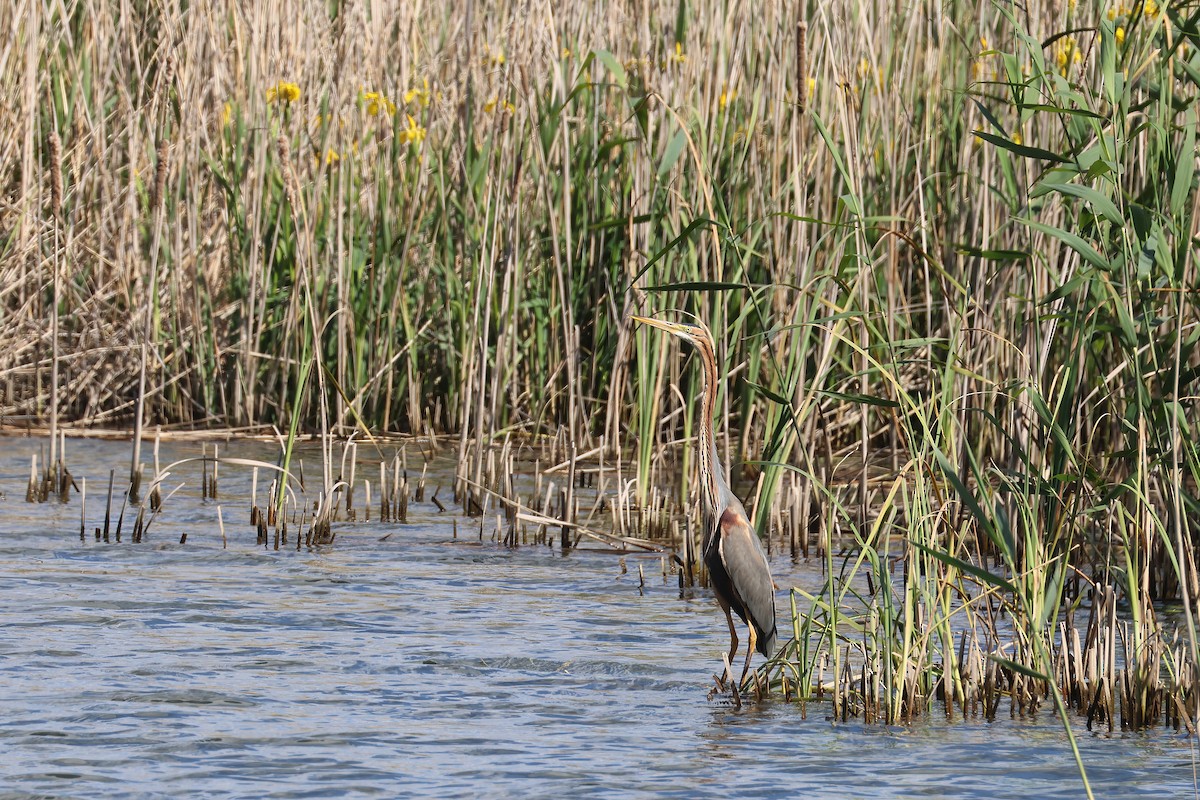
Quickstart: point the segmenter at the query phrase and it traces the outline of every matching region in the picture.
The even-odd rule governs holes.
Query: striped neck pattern
[[[702,504],[704,528],[704,544],[706,549],[721,513],[722,489],[726,484],[716,447],[713,426],[717,396],[717,378],[716,361],[713,342],[706,337],[695,339],[694,344],[699,352],[704,369],[703,389],[697,451],[700,485],[704,500]]]

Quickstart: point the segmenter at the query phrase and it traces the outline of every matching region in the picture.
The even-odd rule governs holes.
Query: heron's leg
[[[728,660],[732,664],[738,649],[739,642],[734,622],[731,613],[730,605],[723,598],[718,595],[718,602],[726,617],[730,635],[731,641]],[[729,677],[732,679],[732,673]]]
[[[750,665],[752,656],[756,649],[757,637],[753,624],[748,624],[749,636],[749,641],[744,668],[738,685],[744,684]]]

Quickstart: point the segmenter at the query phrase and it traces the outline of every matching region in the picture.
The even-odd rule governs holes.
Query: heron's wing
[[[769,656],[775,648],[776,626],[774,587],[765,552],[744,511],[730,504],[719,518],[719,552],[734,589],[757,630],[760,651]]]

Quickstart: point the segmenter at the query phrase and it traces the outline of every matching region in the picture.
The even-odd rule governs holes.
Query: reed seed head
[[[295,182],[289,143],[285,136],[281,135],[277,138],[277,146],[283,178],[284,192],[290,206],[295,210],[298,193]]]
[[[152,211],[156,212],[162,208],[168,164],[168,141],[164,138],[159,141],[156,153],[156,167],[152,198]]]
[[[804,20],[797,24],[797,56],[796,71],[798,106],[799,110],[802,114],[806,109],[809,86],[809,80],[807,76],[806,51],[806,44],[807,24]]]

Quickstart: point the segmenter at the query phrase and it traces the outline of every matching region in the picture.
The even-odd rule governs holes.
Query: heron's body
[[[774,603],[774,588],[763,548],[740,503],[734,499],[736,510],[731,505],[717,522],[703,553],[712,586],[719,603],[728,616],[730,609],[751,629],[751,645],[768,658],[775,652],[777,633]],[[731,661],[737,650],[737,638],[735,629],[730,621],[731,645],[730,657]],[[727,554],[732,550],[740,554],[735,558]],[[745,556],[749,556],[751,564],[745,565]]]
[[[666,322],[634,316],[634,319],[665,330],[690,342],[697,350],[704,367],[702,414],[699,425],[698,454],[703,530],[702,553],[718,603],[726,615],[731,638],[729,658],[732,663],[739,644],[731,613],[735,613],[748,626],[750,638],[743,675],[744,680],[754,649],[770,658],[775,649],[777,637],[773,584],[765,552],[742,504],[729,488],[717,452],[712,428],[718,385],[717,363],[713,341],[706,327]]]

